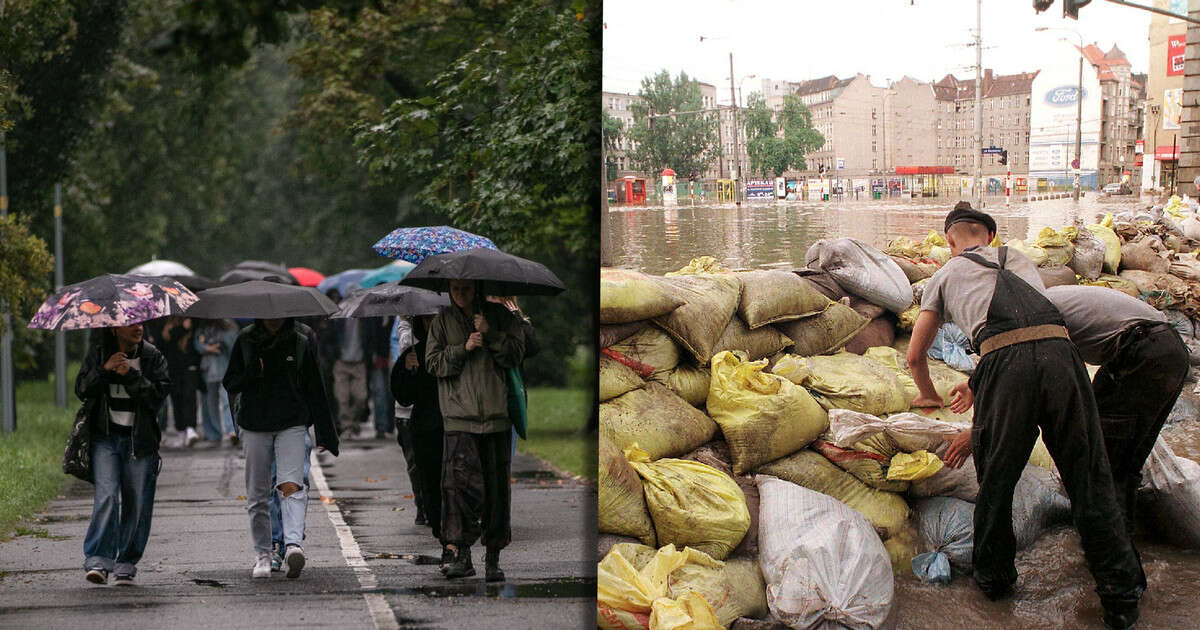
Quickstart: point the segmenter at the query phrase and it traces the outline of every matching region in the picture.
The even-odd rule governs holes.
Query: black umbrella
[[[361,290],[353,292],[339,304],[339,311],[331,317],[336,318],[384,317],[397,315],[410,316],[436,314],[441,307],[450,305],[449,297],[419,287],[402,286],[394,282],[378,285],[366,290]]]
[[[556,295],[566,289],[557,276],[542,264],[492,249],[476,248],[427,257],[401,281],[402,285],[414,286],[436,291],[449,291],[449,280],[474,280],[483,282],[482,292],[486,295],[504,296],[509,295]]]
[[[254,280],[274,280],[275,282],[290,285],[299,285],[298,281],[286,270],[278,271],[250,268],[236,267],[221,276],[219,281],[223,284],[234,284]]]
[[[331,300],[312,287],[302,287],[261,280],[251,280],[242,283],[205,290],[197,294],[199,301],[184,313],[188,317],[211,319],[226,318],[257,318],[264,319],[330,315],[339,309]]]
[[[222,286],[220,282],[203,276],[193,275],[188,276],[180,275],[171,275],[166,276],[180,283],[193,292],[201,291],[220,286]]]

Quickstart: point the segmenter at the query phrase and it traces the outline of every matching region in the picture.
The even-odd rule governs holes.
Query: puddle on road
[[[536,582],[516,583],[510,581],[503,583],[487,583],[481,580],[465,582],[398,588],[392,591],[400,595],[421,595],[438,598],[451,597],[470,597],[474,596],[504,599],[515,598],[595,598],[596,586],[596,578],[563,578]]]
[[[225,588],[226,584],[216,580],[210,579],[193,579],[192,581],[198,585],[211,587],[218,588]]]

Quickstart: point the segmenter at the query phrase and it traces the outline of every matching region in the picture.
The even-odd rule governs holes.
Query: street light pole
[[[977,27],[975,33],[976,61],[975,99],[974,112],[974,175],[975,207],[979,209],[982,205],[981,175],[982,167],[982,65],[981,10],[982,0],[977,0]]]
[[[1073,198],[1077,202],[1080,197],[1080,176],[1082,164],[1081,159],[1081,117],[1083,93],[1082,78],[1083,80],[1083,53],[1082,38],[1080,39],[1079,56],[1078,84],[1077,93],[1077,119],[1076,123],[1075,160],[1075,170]]]
[[[729,53],[730,71],[730,87],[732,108],[733,128],[732,132],[733,136],[733,145],[735,164],[735,175],[734,182],[736,206],[740,208],[741,204],[741,164],[739,144],[738,107],[735,92],[735,77],[734,73],[732,52]]]
[[[0,338],[0,433],[16,431],[15,377],[13,359],[13,344],[12,321],[5,305],[0,304],[0,310],[4,311],[2,317],[4,330]],[[8,206],[6,160],[6,134],[0,131],[0,217],[8,217]]]

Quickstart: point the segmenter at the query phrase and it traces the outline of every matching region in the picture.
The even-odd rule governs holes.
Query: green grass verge
[[[53,376],[49,380],[38,382],[23,382],[16,388],[17,410],[17,431],[10,434],[0,434],[0,540],[6,540],[15,535],[36,534],[33,530],[17,526],[21,520],[42,509],[46,502],[56,495],[67,479],[61,468],[62,455],[73,417],[79,403],[70,385],[68,389],[68,409],[58,409],[54,403]],[[68,366],[67,375],[78,373],[78,364]]]
[[[586,389],[529,388],[529,422],[528,439],[518,441],[518,450],[545,459],[561,469],[586,478],[595,479],[597,474],[595,463],[595,438],[582,432],[595,403],[593,393]]]

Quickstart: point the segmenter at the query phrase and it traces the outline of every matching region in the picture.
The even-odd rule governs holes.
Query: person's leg
[[[385,434],[393,429],[393,403],[388,385],[388,371],[379,369],[372,369],[369,385],[372,400],[374,417],[374,423],[377,434]]]
[[[511,541],[511,489],[509,472],[510,468],[511,436],[509,431],[478,435],[477,439],[482,462],[485,491],[485,511],[482,519],[483,531],[482,539],[486,549],[485,575],[487,581],[504,581],[504,575],[498,565],[499,553]]]
[[[100,569],[107,573],[113,570],[120,540],[119,513],[120,477],[121,472],[118,437],[94,433],[92,437],[91,453],[94,478],[94,500],[92,517],[84,539],[84,570]]]
[[[136,577],[136,565],[143,555],[150,534],[154,500],[158,476],[161,468],[161,459],[157,453],[135,458],[130,447],[122,456],[121,529],[121,544],[115,567],[116,576]]]
[[[206,389],[202,396],[202,421],[205,440],[214,441],[219,441],[222,436],[220,413],[220,394],[222,387],[220,382],[206,384]]]
[[[414,487],[421,487],[421,504],[434,538],[441,540],[441,476],[443,444],[443,433],[439,430],[421,431],[410,431],[415,462],[415,468],[409,472]]]
[[[271,486],[273,490],[270,493],[270,515],[272,546],[272,571],[281,570],[284,551],[284,540],[280,494],[273,489],[278,487],[277,464],[277,458],[273,457],[271,464]]]
[[[186,371],[182,377],[177,398],[172,399],[178,401],[175,407],[177,429],[183,430],[190,429],[195,430],[197,410],[197,394],[199,387],[199,377],[196,371]]]
[[[367,399],[368,394],[366,378],[367,378],[366,367],[364,361],[352,364],[350,388],[351,405],[354,411],[353,420],[357,429],[361,430],[368,410]]]
[[[274,451],[275,433],[242,430],[242,441],[245,454],[245,472],[247,507],[250,518],[251,537],[254,550],[258,555],[269,554],[271,550],[270,497],[272,490],[271,464],[274,460]]]
[[[275,458],[277,463],[276,490],[281,497],[281,511],[285,548],[285,555],[289,578],[298,577],[305,562],[301,546],[304,536],[307,501],[307,488],[304,477],[304,462],[308,448],[306,444],[307,428],[302,426],[289,428],[279,432],[275,444]]]
[[[447,566],[447,577],[464,577],[475,574],[470,558],[470,546],[478,540],[481,532],[480,521],[483,511],[484,492],[483,473],[476,444],[471,434],[460,432],[444,432],[441,487],[442,491],[442,540],[455,551],[455,561]]]
[[[240,429],[234,421],[232,417],[232,411],[227,392],[218,382],[218,388],[220,392],[220,408],[223,420],[223,433],[235,437],[240,434]]]
[[[334,392],[337,403],[338,432],[344,432],[351,431],[355,425],[355,411],[351,400],[353,372],[352,365],[339,360],[334,362],[333,368],[334,386]]]
[[[397,440],[401,447],[406,466],[406,473],[413,489],[414,501],[417,512],[415,521],[417,525],[428,524],[429,512],[425,496],[424,487],[420,482],[420,463],[415,453],[414,434],[411,428],[410,419],[397,419]],[[438,465],[440,469],[440,459]]]

